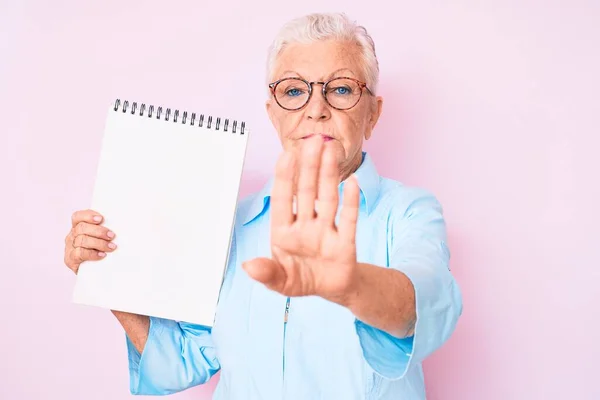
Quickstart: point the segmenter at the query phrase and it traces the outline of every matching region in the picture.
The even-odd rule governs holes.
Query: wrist
[[[361,286],[363,282],[361,278],[361,272],[362,268],[361,264],[357,263],[352,270],[353,272],[342,290],[337,295],[331,296],[330,300],[351,310],[352,311],[355,306],[358,302],[359,297],[361,292]]]

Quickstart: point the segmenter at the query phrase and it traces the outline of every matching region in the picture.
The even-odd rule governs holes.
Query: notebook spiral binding
[[[188,111],[181,113],[178,109],[172,110],[167,107],[163,115],[163,106],[158,106],[155,113],[155,106],[150,104],[147,108],[143,102],[139,107],[138,111],[138,102],[132,102],[131,107],[128,100],[123,101],[121,106],[121,99],[116,99],[113,109],[116,112],[121,111],[126,114],[129,110],[130,114],[150,118],[163,119],[168,122],[172,117],[174,123],[180,123],[194,126],[197,115],[196,113],[191,113],[188,120]],[[206,116],[201,113],[198,117],[198,126],[201,127],[205,126],[207,129],[222,130],[226,132],[238,133],[238,120],[230,121],[227,117],[221,126],[221,117]],[[240,120],[240,124],[239,134],[245,135],[245,122]],[[231,129],[228,128],[231,122]]]

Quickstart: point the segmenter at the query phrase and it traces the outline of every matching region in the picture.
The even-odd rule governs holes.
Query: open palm
[[[350,177],[344,184],[343,203],[337,227],[335,221],[339,205],[338,187],[340,179],[334,151],[319,137],[309,139],[302,149],[301,158],[297,160],[293,153],[284,153],[277,163],[271,201],[271,258],[257,258],[244,263],[244,267],[250,276],[273,290],[287,296],[318,295],[330,299],[344,296],[354,282],[357,261],[355,239],[359,200],[359,187],[354,177]],[[294,214],[294,177],[298,173],[296,196],[296,211]]]

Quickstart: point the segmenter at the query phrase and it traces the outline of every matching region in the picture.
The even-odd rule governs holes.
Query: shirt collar
[[[363,152],[363,160],[360,166],[354,174],[356,176],[360,190],[360,207],[364,209],[369,214],[373,209],[379,196],[380,190],[380,177],[373,161],[368,153]],[[274,178],[270,178],[269,180],[257,194],[251,202],[242,223],[247,224],[264,212],[268,207]],[[340,194],[342,193],[344,182],[341,182],[339,188]]]

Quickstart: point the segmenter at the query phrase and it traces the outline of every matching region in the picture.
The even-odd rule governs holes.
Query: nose
[[[314,86],[312,95],[306,107],[306,117],[311,120],[328,120],[331,116],[331,111],[325,99],[322,94],[321,87]]]

